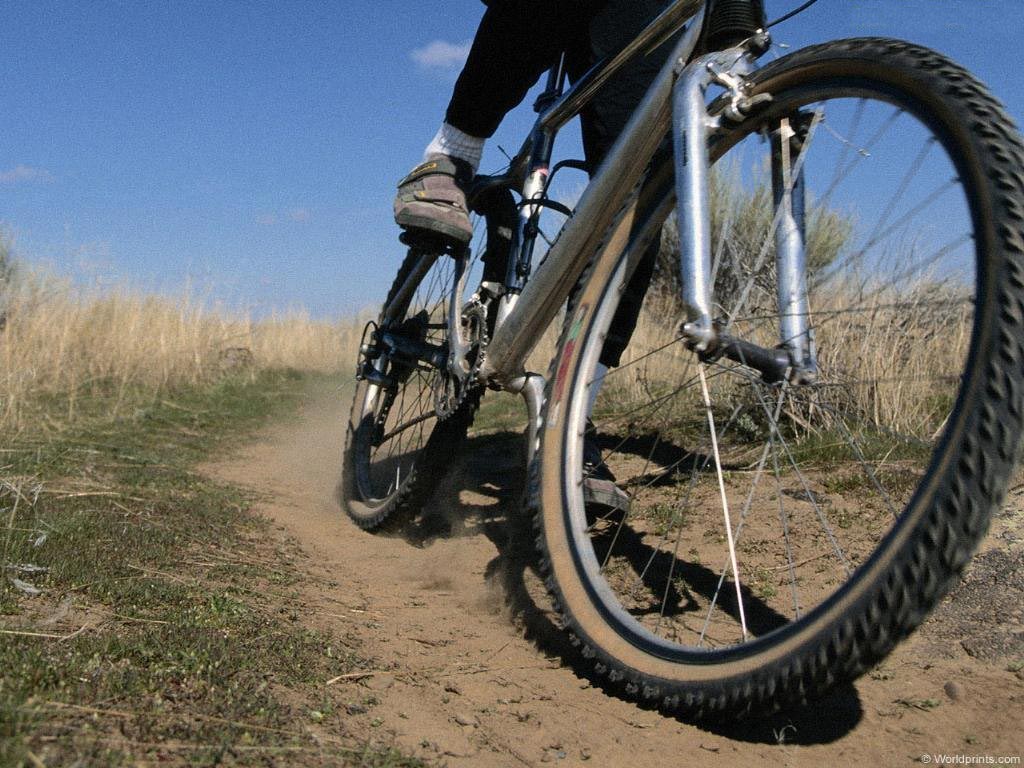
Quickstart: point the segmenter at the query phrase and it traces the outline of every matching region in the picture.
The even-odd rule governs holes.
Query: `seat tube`
[[[536,221],[541,207],[526,202],[543,196],[549,173],[549,166],[553,148],[554,134],[539,127],[535,130],[534,149],[522,191],[523,202],[520,206],[518,219],[506,275],[505,292],[500,302],[497,323],[501,325],[514,308],[530,274],[534,248],[538,232]]]
[[[512,312],[527,281],[531,270],[533,253],[538,232],[536,221],[541,210],[539,206],[526,204],[530,200],[543,197],[547,185],[556,129],[545,127],[539,119],[534,128],[531,142],[532,146],[528,168],[522,191],[523,204],[521,205],[506,275],[505,292],[499,304],[497,325],[501,325]],[[534,105],[535,112],[541,113],[562,95],[566,79],[565,53],[548,72],[547,86]]]
[[[806,191],[803,164],[799,165],[794,176],[794,159],[799,156],[802,142],[790,119],[784,117],[777,128],[771,132],[773,203],[778,222],[775,232],[776,259],[777,301],[780,320],[780,344],[789,354],[794,373],[801,379],[813,378],[816,368],[813,332],[810,327],[807,282],[806,236]]]

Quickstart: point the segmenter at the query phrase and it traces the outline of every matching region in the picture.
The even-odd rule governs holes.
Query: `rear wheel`
[[[361,377],[356,386],[347,431],[340,495],[347,514],[361,527],[372,530],[389,522],[398,522],[416,512],[429,497],[471,424],[481,393],[475,389],[463,391],[445,370],[449,338],[449,305],[457,278],[467,269],[469,259],[464,249],[449,253],[411,248],[395,279],[378,322],[369,327],[363,341],[371,351],[360,353]],[[431,349],[436,357],[431,363],[423,359]]]
[[[541,449],[531,473],[531,491],[549,587],[578,646],[596,673],[621,684],[625,694],[698,716],[734,717],[802,700],[863,672],[887,654],[940,600],[973,552],[1003,494],[1019,446],[1024,396],[1024,148],[1011,121],[978,81],[936,53],[898,41],[865,39],[830,43],[788,55],[752,76],[752,93],[771,93],[771,103],[715,144],[712,224],[717,315],[728,334],[768,347],[778,344],[769,135],[784,125],[804,127],[795,162],[802,165],[808,187],[809,309],[820,371],[814,383],[766,383],[752,368],[722,360],[702,360],[684,346],[678,331],[682,313],[670,291],[649,290],[640,323],[616,368],[600,378],[598,365],[630,275],[674,208],[671,167],[654,168],[640,192],[627,235],[607,239],[629,245],[597,259],[566,326],[550,379]],[[581,469],[588,405],[595,387],[601,388],[592,417],[604,447],[604,461],[633,498],[630,510],[599,513],[584,507]]]

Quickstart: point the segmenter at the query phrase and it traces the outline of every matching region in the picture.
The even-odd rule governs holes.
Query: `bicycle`
[[[342,498],[352,520],[370,530],[412,513],[430,493],[489,388],[522,393],[528,409],[529,487],[526,495],[546,583],[573,643],[593,674],[626,696],[689,716],[723,718],[763,713],[807,700],[870,669],[916,628],[955,582],[986,530],[1018,455],[1024,395],[1024,148],[1012,121],[979,81],[938,53],[902,41],[868,37],[824,43],[758,65],[771,44],[763,16],[717,46],[706,41],[756,7],[747,0],[676,0],[619,54],[597,65],[567,90],[561,65],[550,70],[534,130],[504,174],[477,177],[468,197],[484,224],[483,251],[407,236],[409,250],[378,320],[364,334],[344,460]],[[664,68],[573,211],[551,197],[551,176],[579,162],[551,163],[553,138],[624,62],[667,41],[680,35]],[[583,442],[597,434],[605,463],[631,498],[627,508],[584,503]],[[598,363],[632,280],[649,283],[654,273],[663,289],[646,291],[645,310],[616,368]],[[548,377],[526,371],[523,361],[572,294]],[[541,262],[532,263],[543,211],[564,213],[566,222]],[[679,235],[677,275],[653,254],[674,213]]]

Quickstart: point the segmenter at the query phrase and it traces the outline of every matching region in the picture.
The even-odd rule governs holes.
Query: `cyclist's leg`
[[[591,173],[597,169],[622,131],[675,44],[674,38],[648,56],[639,58],[627,65],[614,76],[581,115],[584,150]],[[576,79],[595,62],[614,53],[640,33],[646,24],[668,6],[668,0],[608,0],[591,20],[583,51],[569,58],[570,76]],[[652,275],[658,249],[656,243],[645,254],[630,280],[610,326],[595,378],[598,382],[591,387],[591,410],[600,388],[599,381],[607,370],[616,366],[635,329],[644,297]],[[589,428],[584,438],[584,497],[587,504],[629,510],[630,497],[614,484],[615,477],[604,463],[595,430]],[[569,304],[574,304],[575,290]]]
[[[560,52],[575,45],[584,38],[590,18],[601,3],[597,0],[491,0],[478,29],[465,65],[457,81],[446,113],[445,122],[466,134],[483,139],[490,138],[508,111],[519,104],[544,71],[552,66]]]
[[[529,89],[564,49],[578,49],[580,40],[585,41],[589,22],[601,0],[492,0],[482,19],[465,65],[458,79],[441,128],[425,152],[424,162],[400,182],[395,204],[395,220],[402,228],[435,232],[460,242],[468,242],[472,233],[463,188],[477,170],[485,140],[493,134],[506,113],[521,102]]]
[[[640,56],[625,66],[611,78],[581,115],[584,146],[587,161],[591,169],[596,169],[620,134],[676,43],[675,36],[647,56]],[[587,45],[588,61],[572,62],[571,76],[579,76],[586,67],[616,52],[636,37],[648,23],[670,4],[670,0],[606,0],[601,9],[594,15],[589,24]]]
[[[651,283],[658,253],[660,249],[660,238],[656,238],[647,249],[626,286],[618,307],[615,313],[599,358],[599,363],[607,368],[613,368],[619,365],[621,356],[628,345],[636,327],[646,292]]]
[[[625,67],[613,77],[582,115],[583,140],[587,161],[591,169],[597,168],[623,129],[674,46],[674,39],[667,42],[649,56],[639,58]],[[590,61],[596,61],[616,51],[639,34],[645,25],[668,5],[667,0],[609,0],[591,21],[588,41]],[[644,297],[652,277],[659,244],[654,243],[645,254],[628,284],[610,327],[608,338],[600,359],[601,365],[615,367],[635,328]]]

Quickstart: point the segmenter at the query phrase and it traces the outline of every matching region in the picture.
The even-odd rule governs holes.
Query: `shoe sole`
[[[396,219],[396,223],[402,228],[408,231],[423,231],[442,236],[454,241],[457,245],[467,245],[472,238],[472,233],[427,217],[400,214]]]

